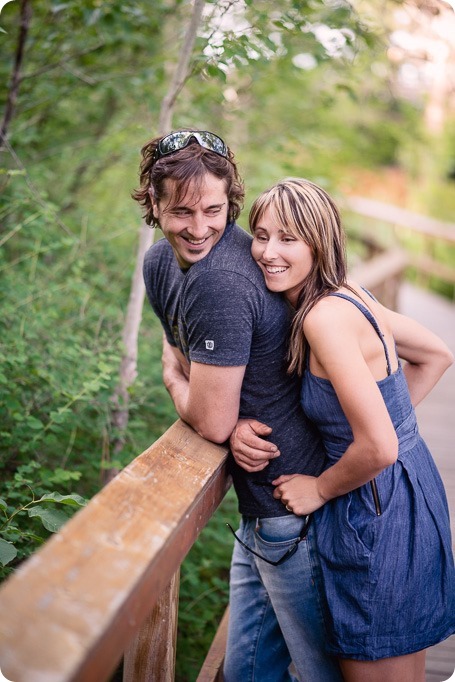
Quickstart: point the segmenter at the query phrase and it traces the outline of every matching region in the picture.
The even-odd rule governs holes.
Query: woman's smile
[[[296,303],[304,281],[312,269],[313,263],[313,256],[311,248],[304,241],[293,234],[284,230],[274,222],[272,211],[266,209],[257,224],[253,234],[252,251],[253,257],[263,272],[267,287],[272,291],[285,293],[286,297],[293,305]]]

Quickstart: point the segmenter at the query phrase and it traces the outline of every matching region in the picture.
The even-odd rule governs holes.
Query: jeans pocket
[[[282,548],[286,549],[288,545],[295,543],[299,538],[305,519],[296,517],[273,517],[275,518],[260,519],[255,530],[255,540],[264,546]]]

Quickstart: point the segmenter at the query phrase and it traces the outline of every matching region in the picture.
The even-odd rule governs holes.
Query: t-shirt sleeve
[[[251,346],[255,328],[262,312],[262,301],[260,292],[249,280],[240,274],[228,271],[205,272],[192,280],[186,288],[182,301],[183,313],[187,328],[187,341],[190,360],[206,364],[222,366],[243,366],[248,364]]]
[[[160,265],[157,250],[152,248],[146,254],[143,263],[143,276],[147,297],[154,312],[159,319],[163,328],[166,338],[170,345],[176,347],[176,342],[172,330],[172,320],[168,319],[164,313],[155,292],[159,291],[161,287],[164,291],[167,283],[159,281],[161,276],[165,271]]]

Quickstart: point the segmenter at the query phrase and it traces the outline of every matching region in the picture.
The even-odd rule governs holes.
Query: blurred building
[[[424,108],[426,125],[429,132],[437,134],[441,132],[448,115],[455,113],[455,18],[454,3],[441,0],[408,0],[395,10],[393,20],[394,28],[390,36],[389,58],[396,66],[396,74],[393,87],[397,96],[410,99]]]

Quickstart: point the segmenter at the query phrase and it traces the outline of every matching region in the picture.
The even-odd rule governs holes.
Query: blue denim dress
[[[352,302],[369,320],[383,343],[387,364],[387,377],[377,382],[398,436],[399,452],[397,461],[379,474],[374,481],[329,502],[315,513],[317,540],[329,610],[329,651],[343,658],[371,660],[412,653],[438,643],[455,632],[455,578],[448,507],[444,487],[430,452],[419,433],[405,378],[401,366],[393,373],[383,334],[371,312],[354,298],[338,293],[334,295]],[[354,438],[330,381],[312,375],[307,364],[303,380],[301,397],[303,409],[319,428],[331,467],[342,455]]]

